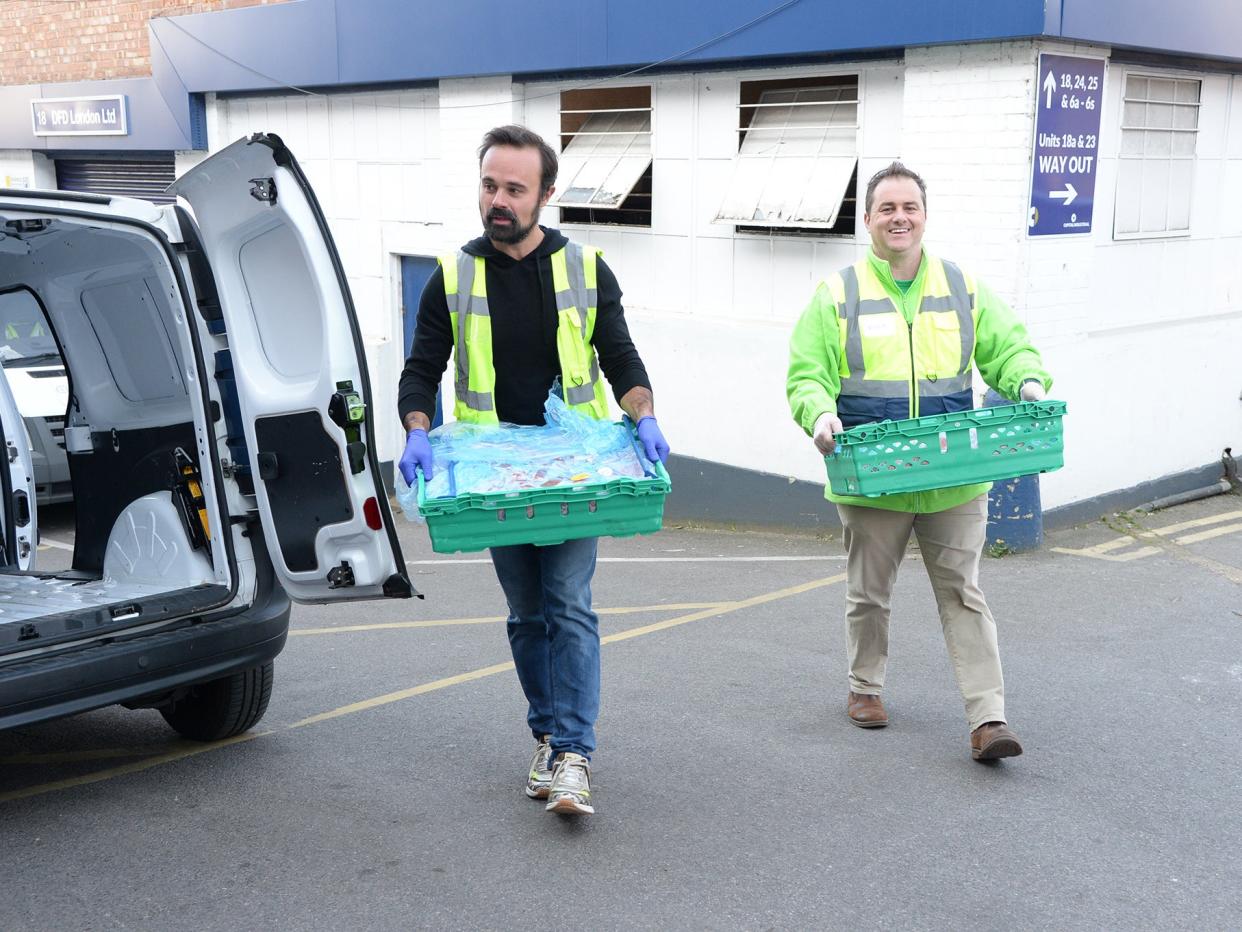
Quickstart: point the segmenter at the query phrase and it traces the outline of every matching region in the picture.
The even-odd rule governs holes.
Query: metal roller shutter
[[[163,192],[175,179],[174,156],[170,155],[141,159],[108,160],[102,159],[56,159],[57,187],[63,190],[78,192],[139,198],[159,203],[171,203],[174,199]]]

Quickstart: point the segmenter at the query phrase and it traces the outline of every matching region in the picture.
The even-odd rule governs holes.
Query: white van
[[[0,414],[9,467],[0,471],[0,729],[113,704],[159,708],[172,727],[188,737],[210,741],[246,731],[264,715],[271,689],[273,660],[286,640],[290,603],[415,596],[401,555],[375,452],[375,428],[360,334],[341,264],[317,201],[296,161],[278,137],[261,134],[239,141],[188,172],[172,188],[190,207],[61,192],[0,190],[0,294],[20,293],[36,303],[63,359],[67,389],[64,441],[77,517],[72,570],[44,575],[34,565],[37,537],[33,468],[17,403],[0,378]]]

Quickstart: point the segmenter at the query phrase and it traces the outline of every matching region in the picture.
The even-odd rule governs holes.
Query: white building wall
[[[653,213],[651,228],[564,225],[567,235],[601,246],[621,282],[630,329],[652,376],[660,419],[676,453],[822,483],[822,461],[789,417],[783,390],[789,332],[820,279],[862,256],[870,243],[860,219],[853,238],[746,235],[713,221],[728,184],[737,150],[737,109],[742,81],[850,72],[860,76],[859,193],[872,173],[898,157],[923,174],[929,186],[928,248],[969,267],[1008,301],[1029,328],[1057,382],[1052,395],[1069,401],[1066,469],[1043,478],[1044,507],[1060,505],[1206,464],[1230,443],[1242,448],[1242,372],[1235,359],[1242,344],[1242,213],[1232,208],[1242,197],[1242,82],[1232,75],[1205,75],[1190,236],[1113,241],[1112,223],[1124,66],[1110,65],[1106,76],[1093,230],[1087,237],[1026,237],[1038,52],[1107,56],[1107,49],[1024,41],[907,50],[904,60],[681,74],[621,82],[652,85]],[[434,256],[478,235],[476,146],[485,130],[502,122],[524,122],[553,142],[560,139],[559,93],[587,82],[514,83],[505,76],[441,81],[437,89],[208,101],[211,148],[262,129],[282,134],[301,161],[321,198],[344,260],[367,341],[383,460],[399,455],[394,389],[406,350],[401,344],[400,255]],[[559,212],[549,209],[544,221],[556,226]],[[446,377],[446,410],[453,397]]]
[[[1065,419],[1067,468],[1042,479],[1045,506],[1058,505],[1203,466],[1219,459],[1224,446],[1242,447],[1242,363],[1242,227],[1232,206],[1242,198],[1242,113],[1237,96],[1242,84],[1236,76],[1109,63],[1106,73],[1092,232],[1089,236],[1036,238],[1027,243],[1017,299],[1055,377],[1054,397],[1068,399],[1071,414]],[[1203,80],[1189,234],[1114,239],[1113,229],[1125,77],[1128,71]],[[1049,45],[1046,52],[1075,51]]]
[[[23,189],[33,189],[56,190],[55,164],[41,153],[28,150],[0,150],[0,187],[9,187]]]

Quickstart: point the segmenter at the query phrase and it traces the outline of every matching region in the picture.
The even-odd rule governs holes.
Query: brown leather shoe
[[[859,727],[866,728],[881,728],[888,725],[888,715],[878,695],[861,694],[850,691],[848,695],[847,706],[847,713],[852,723]]]
[[[1021,755],[1023,750],[1016,734],[1002,722],[987,722],[975,729],[971,734],[971,753],[974,760],[992,760]]]

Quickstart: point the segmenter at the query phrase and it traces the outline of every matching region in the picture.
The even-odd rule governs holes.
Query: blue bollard
[[[996,481],[989,493],[986,538],[988,546],[1018,552],[1040,549],[1043,542],[1043,523],[1038,474]],[[989,390],[984,400],[984,407],[991,407],[1012,404],[993,390]]]

